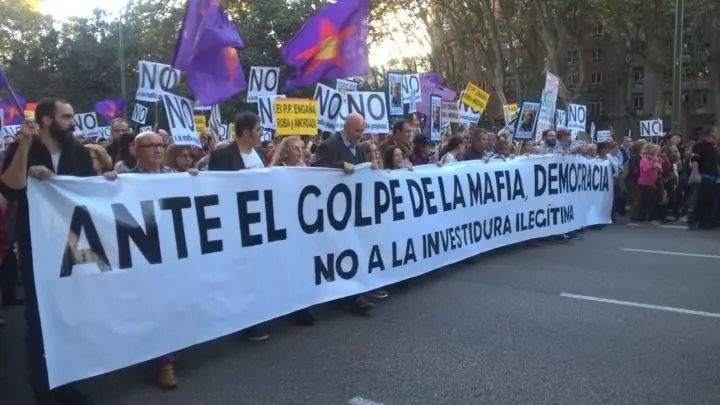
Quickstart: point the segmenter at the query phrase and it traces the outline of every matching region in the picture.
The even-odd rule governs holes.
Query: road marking
[[[686,230],[688,226],[678,225],[674,225],[660,224],[656,226],[649,226],[643,225],[636,223],[632,223],[632,222],[627,224],[627,226],[632,227],[638,227],[647,228],[649,229],[656,228],[675,229]]]
[[[676,256],[693,257],[715,259],[720,259],[720,256],[716,255],[699,254],[691,253],[677,252],[659,251],[653,250],[639,249],[621,248],[620,250],[628,252],[647,253],[652,254],[671,255]]]
[[[568,298],[612,304],[635,307],[683,314],[701,316],[715,318],[720,318],[720,313],[715,313],[700,311],[664,306],[625,301],[580,295],[565,293],[561,293],[560,296]]]
[[[366,399],[358,396],[351,399],[348,402],[349,405],[384,405],[381,403],[377,402]]]

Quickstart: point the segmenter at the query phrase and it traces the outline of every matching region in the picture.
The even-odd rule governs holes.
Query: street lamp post
[[[684,12],[684,0],[676,0],[675,11],[675,24],[674,43],[673,66],[672,101],[671,132],[681,132],[682,94],[682,64],[683,50]]]
[[[121,93],[123,98],[127,101],[127,96],[125,74],[124,46],[123,20],[123,14],[121,9],[119,16],[118,23],[118,34],[119,38],[118,43],[118,60],[120,73],[120,77]],[[127,103],[123,111],[123,115],[127,118]]]

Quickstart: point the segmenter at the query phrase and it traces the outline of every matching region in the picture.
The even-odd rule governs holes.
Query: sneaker
[[[258,326],[252,326],[254,327],[247,328],[244,333],[247,340],[254,341],[263,341],[269,339],[269,334],[265,332]]]
[[[373,299],[377,299],[379,300],[387,298],[389,295],[385,290],[381,289],[376,289],[378,290],[371,291],[366,294],[369,298]]]

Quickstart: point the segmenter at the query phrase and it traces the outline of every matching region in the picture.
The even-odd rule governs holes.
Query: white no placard
[[[421,96],[420,79],[419,74],[415,73],[416,74],[407,74],[403,75],[402,80],[402,96],[403,104],[409,104],[413,98],[416,103],[421,101]]]
[[[201,145],[196,130],[193,111],[193,103],[189,99],[165,92],[162,97],[170,129],[170,134],[172,135],[174,143],[180,145]]]
[[[180,83],[181,71],[169,65],[159,63],[144,61],[138,61],[139,84],[136,93],[136,99],[140,101],[156,103],[162,94],[169,92],[176,87]]]
[[[80,137],[94,137],[98,136],[99,132],[99,126],[96,114],[95,112],[85,113],[75,114],[74,120],[75,126],[75,130],[73,135]]]
[[[317,102],[318,122],[318,128],[323,131],[332,132],[340,130],[340,118],[343,107],[346,102],[345,98],[340,92],[322,84],[318,83],[315,90],[314,98]]]
[[[461,123],[476,124],[479,122],[482,114],[478,111],[462,102],[462,91],[461,96],[458,101],[459,111],[459,118]]]
[[[148,108],[140,104],[136,103],[133,109],[132,120],[137,123],[143,125],[145,124],[147,118]]]
[[[571,133],[575,134],[579,132],[585,132],[587,124],[587,108],[585,105],[573,104],[569,104],[568,108],[567,121],[567,128],[570,129]]]
[[[259,116],[264,129],[267,130],[274,129],[276,128],[275,109],[275,98],[285,98],[285,95],[270,95],[268,96],[259,96],[257,99]]]
[[[151,126],[144,126],[139,128],[139,132],[137,133],[149,132],[153,132],[153,127]]]
[[[555,124],[556,130],[562,129],[566,129],[568,127],[567,124],[568,120],[567,115],[567,111],[560,109],[556,109],[555,118]]]
[[[109,126],[104,126],[97,129],[99,130],[98,137],[100,139],[109,139],[111,135],[111,127]]]
[[[258,97],[276,95],[279,87],[279,68],[275,67],[251,67],[249,78],[249,82],[247,94],[247,103],[258,103]]]
[[[365,121],[365,133],[373,134],[378,133],[387,134],[389,129],[387,105],[385,93],[381,92],[348,92],[347,95],[348,114],[357,113],[364,117]]]
[[[641,137],[658,137],[663,136],[664,131],[663,130],[663,122],[660,118],[656,120],[645,120],[640,122]]]

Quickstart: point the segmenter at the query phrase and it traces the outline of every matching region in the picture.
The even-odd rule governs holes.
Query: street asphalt
[[[319,320],[313,327],[296,326],[286,318],[269,324],[272,338],[263,342],[249,342],[230,336],[183,351],[177,367],[180,386],[173,392],[162,392],[153,385],[152,364],[142,364],[79,383],[101,405],[349,405],[613,404],[720,404],[720,233],[667,228],[653,229],[616,225],[583,233],[583,240],[537,247],[510,247],[476,257],[472,263],[457,264],[412,281],[409,290],[390,290],[391,296],[367,317],[350,316],[343,308],[329,304],[314,310]],[[25,364],[22,310],[0,312],[7,322],[0,347],[0,405],[32,405]]]

